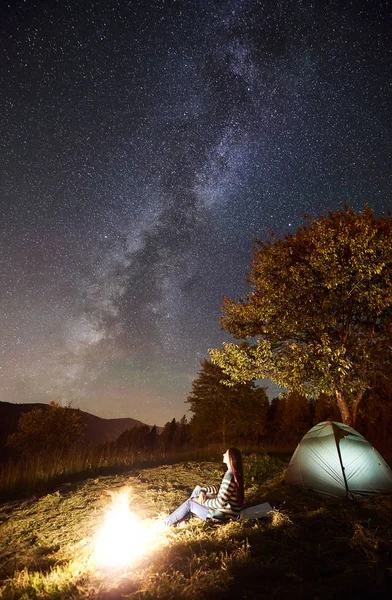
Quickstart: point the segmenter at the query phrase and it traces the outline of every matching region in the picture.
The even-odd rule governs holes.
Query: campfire
[[[141,519],[135,514],[130,511],[129,503],[130,489],[127,488],[116,494],[112,494],[112,503],[106,512],[104,524],[97,535],[95,543],[94,560],[97,566],[107,568],[122,568],[133,563],[164,543],[164,526],[162,522]]]

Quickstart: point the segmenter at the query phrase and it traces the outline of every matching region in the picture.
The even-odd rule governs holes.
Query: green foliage
[[[253,453],[243,458],[244,476],[245,484],[256,483],[260,484],[274,478],[277,474],[282,474],[283,465],[284,463],[278,458],[266,453],[262,454],[258,453]]]
[[[250,341],[239,344],[226,343],[222,350],[210,350],[211,359],[230,377],[232,384],[248,381],[256,377],[269,378],[281,386],[309,396],[317,396],[321,393],[335,394],[344,422],[355,421],[358,403],[375,373],[382,373],[389,377],[392,365],[392,217],[375,217],[371,208],[366,208],[358,216],[347,207],[344,212],[330,213],[301,227],[295,235],[287,235],[282,239],[274,237],[266,243],[257,240],[249,280],[253,290],[244,298],[236,301],[225,298],[223,307],[222,326],[236,338]]]
[[[229,387],[223,384],[222,380],[227,379],[221,368],[204,359],[201,363],[201,369],[198,376],[192,384],[192,389],[187,401],[190,405],[194,416],[191,422],[192,431],[195,437],[202,440],[220,439],[225,445],[228,439],[232,441],[244,438],[256,441],[264,431],[268,406],[268,399],[264,388],[256,387],[253,381]]]
[[[44,455],[50,453],[61,453],[66,452],[73,446],[82,440],[83,426],[81,422],[80,416],[77,411],[68,407],[63,407],[55,402],[51,402],[46,409],[34,409],[21,415],[16,432],[12,434],[8,437],[7,444],[23,455],[28,456],[33,456]]]

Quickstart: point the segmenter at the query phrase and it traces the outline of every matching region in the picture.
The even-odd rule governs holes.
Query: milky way
[[[0,401],[31,402],[57,400],[105,417],[129,416],[160,425],[187,412],[186,398],[202,359],[225,338],[218,321],[223,294],[236,298],[246,292],[246,271],[251,260],[253,237],[265,239],[271,229],[282,235],[299,227],[305,214],[313,216],[348,205],[358,212],[368,203],[379,215],[391,208],[390,64],[392,59],[388,2],[255,1],[163,0],[89,2],[20,0],[1,6],[0,128],[1,278]]]

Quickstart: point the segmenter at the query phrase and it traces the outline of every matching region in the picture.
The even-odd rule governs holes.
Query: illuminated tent
[[[292,457],[285,474],[284,481],[289,484],[301,487],[324,495],[342,498],[360,498],[371,495],[383,493],[392,493],[392,472],[390,468],[381,456],[362,435],[350,427],[341,423],[332,421],[326,421],[314,426],[302,439]]]

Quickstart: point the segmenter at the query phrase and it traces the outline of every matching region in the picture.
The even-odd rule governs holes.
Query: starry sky
[[[387,1],[253,0],[9,0],[0,5],[0,400],[12,402],[46,402],[56,400],[106,418],[126,416],[161,425],[188,412],[184,402],[209,347],[219,347],[225,338],[218,322],[223,295],[236,298],[247,292],[246,276],[254,238],[266,239],[272,229],[280,235],[297,230],[306,214],[314,217],[347,204],[358,212],[368,203],[379,215],[391,208],[391,19]]]

